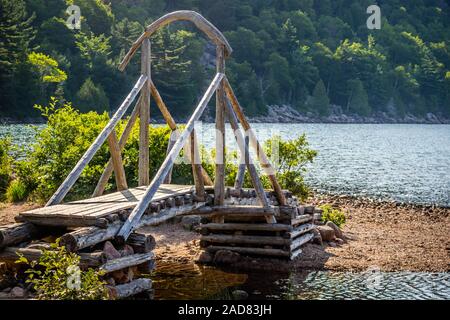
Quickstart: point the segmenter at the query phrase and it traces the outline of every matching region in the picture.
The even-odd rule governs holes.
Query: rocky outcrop
[[[345,123],[401,123],[446,124],[450,124],[450,119],[432,113],[428,113],[423,117],[407,114],[402,117],[397,116],[391,112],[378,112],[370,116],[365,117],[354,114],[348,114],[344,113],[341,106],[335,105],[331,105],[331,113],[329,116],[323,117],[318,116],[310,112],[302,113],[288,105],[273,105],[268,107],[267,115],[249,117],[250,122],[263,123]]]

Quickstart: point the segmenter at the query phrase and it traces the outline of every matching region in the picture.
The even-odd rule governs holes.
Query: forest
[[[227,74],[248,116],[267,114],[267,106],[286,104],[299,111],[325,117],[338,106],[343,114],[367,116],[381,112],[400,118],[407,114],[418,115],[432,113],[446,118],[450,118],[450,2],[442,0],[383,1],[365,0],[355,1],[345,0],[119,0],[0,0],[0,117],[25,121],[40,118],[40,113],[33,105],[46,104],[54,96],[62,105],[69,102],[80,111],[112,112],[116,109],[140,74],[138,54],[123,74],[117,68],[122,58],[147,25],[164,14],[176,10],[186,9],[198,11],[224,33],[234,50],[227,62]],[[177,23],[164,29],[152,38],[153,78],[163,98],[177,119],[186,119],[213,74],[215,49],[188,23]],[[369,16],[365,9],[375,3],[381,8],[381,28],[369,30],[365,22]],[[81,8],[81,28],[73,31],[67,27],[67,7],[74,4]],[[152,117],[159,117],[152,107]]]

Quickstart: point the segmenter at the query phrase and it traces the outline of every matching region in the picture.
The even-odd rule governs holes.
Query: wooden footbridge
[[[232,49],[223,34],[200,14],[192,11],[178,11],[166,15],[152,23],[132,46],[119,66],[122,72],[140,48],[141,58],[141,74],[136,83],[108,123],[48,202],[45,207],[21,213],[19,217],[21,222],[8,229],[0,230],[0,247],[10,247],[37,237],[43,227],[65,227],[67,231],[61,236],[61,242],[69,251],[92,255],[100,244],[110,241],[117,246],[127,244],[135,247],[133,258],[121,257],[108,272],[116,271],[151,260],[152,256],[148,254],[148,237],[142,237],[136,230],[142,226],[155,225],[178,215],[195,214],[209,217],[211,222],[203,225],[201,245],[211,252],[227,249],[243,253],[293,258],[301,252],[300,246],[312,238],[312,215],[306,213],[289,192],[282,190],[275,176],[275,172],[250,126],[225,74],[225,60],[232,53]],[[153,82],[151,73],[152,59],[150,38],[160,28],[172,22],[182,20],[193,22],[216,46],[216,73],[186,125],[184,130],[180,131]],[[216,144],[215,175],[213,182],[201,165],[194,123],[200,119],[214,93],[216,98],[215,111]],[[151,96],[161,112],[173,135],[164,161],[154,177],[149,177],[149,125]],[[61,203],[87,165],[104,143],[108,144],[111,156],[91,198],[67,203]],[[138,188],[129,188],[126,179],[121,154],[136,120],[140,122]],[[225,124],[227,118],[233,130],[238,147],[245,164],[240,165],[235,185],[231,188],[225,188]],[[176,158],[183,148],[192,165],[195,186],[171,185],[171,172]],[[273,190],[265,190],[249,153],[248,146],[252,146],[263,170],[270,180]],[[120,137],[116,135],[115,128],[139,94],[137,102]],[[117,192],[103,195],[107,183],[113,174],[117,187]],[[249,173],[254,189],[242,189],[245,170]],[[125,289],[118,288],[115,295],[122,296]],[[140,281],[138,287],[147,286]],[[95,258],[89,257],[91,265]]]

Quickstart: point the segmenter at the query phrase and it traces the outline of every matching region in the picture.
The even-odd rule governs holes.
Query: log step
[[[201,237],[201,241],[204,241],[214,243],[240,244],[257,245],[291,245],[291,240],[280,237],[272,236],[256,236],[234,235],[208,235]]]
[[[205,249],[209,252],[213,252],[212,253],[216,252],[220,250],[225,250],[234,251],[243,254],[252,254],[264,256],[281,257],[285,257],[289,258],[290,256],[290,252],[285,250],[277,249],[256,248],[248,247],[239,247],[219,246],[210,246]]]
[[[298,225],[303,223],[312,221],[313,217],[311,215],[305,214],[306,215],[301,215],[291,220],[291,225],[294,226]]]
[[[275,232],[284,231],[290,231],[293,229],[292,226],[285,224],[280,224],[250,223],[223,223],[225,224],[217,223],[209,223],[202,225],[203,230],[204,229],[218,231],[233,231],[237,230],[244,231],[271,231]]]

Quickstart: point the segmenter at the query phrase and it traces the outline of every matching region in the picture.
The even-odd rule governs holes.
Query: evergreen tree
[[[8,105],[13,111],[17,105],[16,86],[20,85],[18,82],[19,78],[14,77],[14,74],[25,69],[21,65],[26,64],[28,50],[35,35],[35,31],[31,25],[35,15],[28,16],[24,0],[0,0],[0,92],[0,110],[6,110]]]
[[[367,93],[364,88],[362,81],[358,79],[354,80],[349,80],[347,83],[349,95],[348,98],[347,111],[349,112],[358,114],[362,116],[367,116],[371,114],[371,109],[368,102],[368,98]]]
[[[94,110],[98,112],[101,112],[109,110],[109,102],[105,92],[101,85],[95,85],[91,78],[88,78],[83,84],[80,89],[76,95],[75,103],[75,107],[84,112],[86,112],[90,110]]]
[[[328,98],[324,84],[322,80],[319,80],[316,85],[314,89],[311,104],[312,111],[320,115],[321,116],[328,116],[330,113],[329,98]]]

